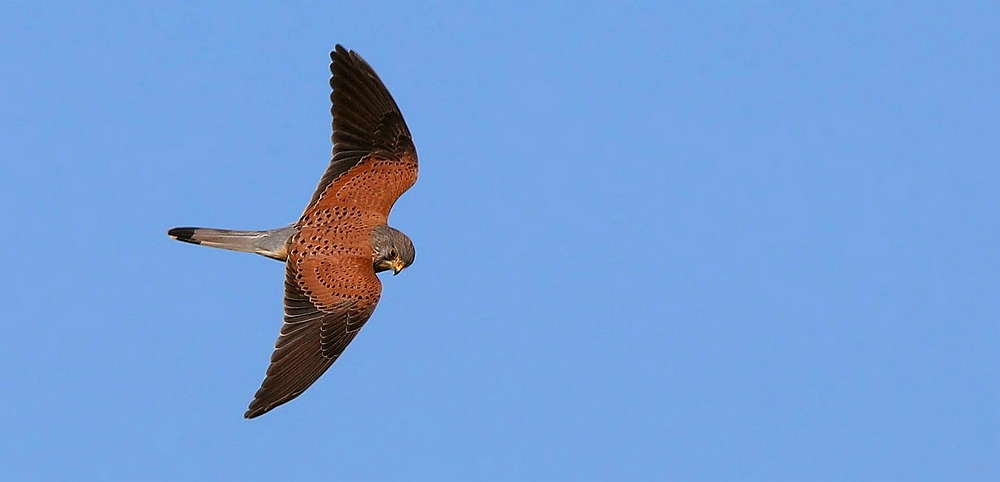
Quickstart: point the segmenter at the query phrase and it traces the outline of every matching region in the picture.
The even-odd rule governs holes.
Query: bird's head
[[[413,263],[415,256],[415,251],[412,241],[403,233],[386,225],[380,225],[372,232],[373,265],[375,273],[390,270],[396,274]]]

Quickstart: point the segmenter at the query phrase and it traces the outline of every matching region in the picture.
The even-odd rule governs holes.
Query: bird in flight
[[[338,45],[331,54],[332,160],[300,219],[289,226],[265,231],[238,231],[184,226],[168,230],[168,235],[177,240],[200,245],[254,253],[285,262],[284,320],[263,382],[244,416],[253,419],[302,394],[335,362],[375,310],[383,287],[376,273],[392,270],[395,275],[414,262],[415,250],[409,237],[386,224],[393,203],[416,182],[418,170],[417,154],[410,133],[396,103],[374,70],[357,54]]]

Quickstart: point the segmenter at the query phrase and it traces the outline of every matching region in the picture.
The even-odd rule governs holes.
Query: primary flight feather
[[[333,130],[333,157],[300,220],[286,227],[264,231],[236,231],[205,228],[172,228],[168,233],[173,239],[207,246],[255,253],[286,262],[284,320],[265,378],[244,416],[251,419],[291,400],[306,390],[335,362],[375,310],[381,294],[381,282],[375,273],[390,270],[397,274],[412,263],[416,252],[408,236],[387,225],[388,214],[396,200],[416,182],[418,169],[417,156],[412,139],[399,108],[373,69],[357,54],[338,45],[331,54],[331,74]]]

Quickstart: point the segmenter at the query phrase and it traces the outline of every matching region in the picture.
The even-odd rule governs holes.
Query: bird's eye
[[[389,254],[388,252],[389,258],[395,258],[397,255],[395,250],[394,249],[390,249]]]

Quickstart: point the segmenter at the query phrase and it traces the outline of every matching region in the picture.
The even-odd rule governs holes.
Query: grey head
[[[415,251],[412,241],[400,231],[384,224],[376,227],[372,232],[371,241],[374,255],[373,266],[376,273],[391,270],[396,274],[413,263],[415,256]]]

